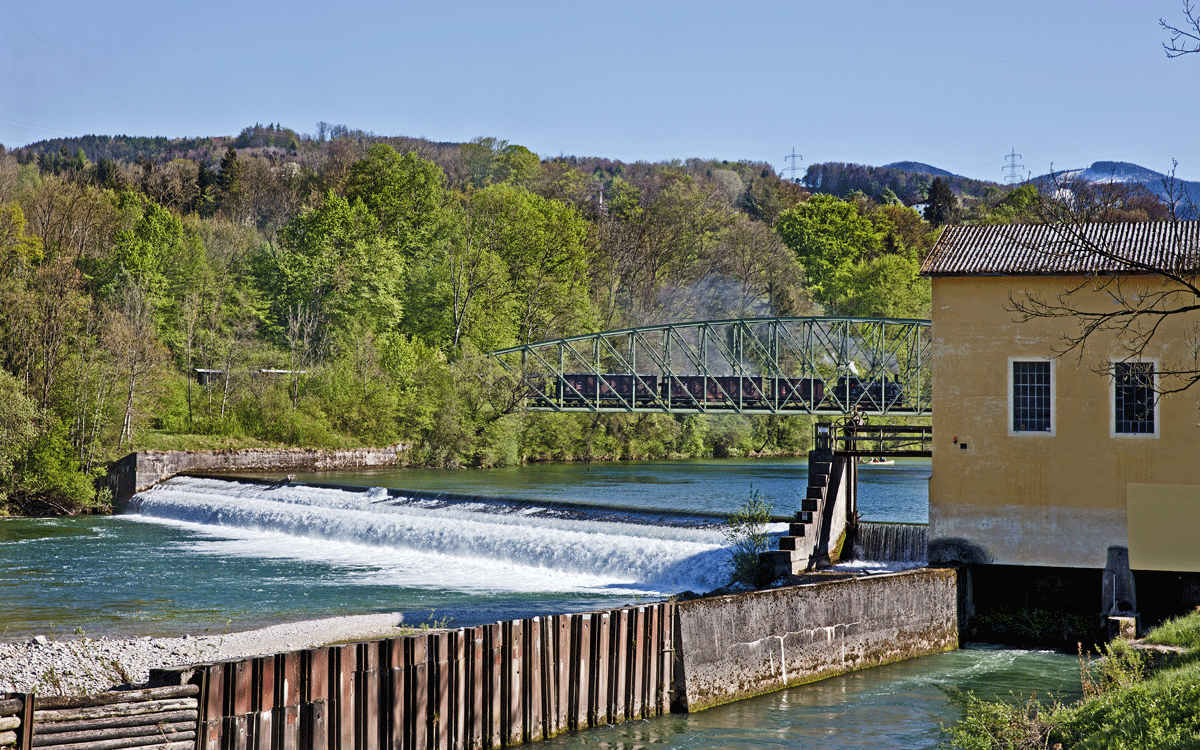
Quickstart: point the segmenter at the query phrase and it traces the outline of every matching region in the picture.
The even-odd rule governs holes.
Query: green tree
[[[523,187],[529,187],[537,177],[540,166],[540,160],[537,155],[525,147],[514,144],[508,144],[494,157],[492,171],[497,181]]]
[[[262,293],[269,303],[276,332],[286,331],[289,310],[311,310],[316,313],[322,327],[329,326],[333,332],[351,330],[360,325],[378,333],[394,330],[400,325],[403,310],[405,263],[395,240],[380,231],[378,218],[360,200],[350,201],[330,191],[320,208],[305,211],[280,229],[279,246],[259,254],[254,261],[255,275]]]
[[[883,247],[881,234],[870,219],[861,215],[857,203],[819,194],[805,202],[782,213],[775,227],[784,243],[793,251],[804,268],[809,290],[814,300],[835,310],[840,310],[844,305],[846,293],[856,272],[856,267],[864,258],[877,256]]]
[[[445,177],[441,167],[410,152],[401,156],[392,147],[385,144],[375,144],[367,151],[367,157],[351,165],[345,184],[345,195],[350,202],[359,201],[378,218],[381,230],[391,236],[402,253],[411,258],[419,249],[428,247],[445,229]]]
[[[936,177],[930,187],[924,211],[924,217],[934,228],[956,223],[959,209],[958,200],[951,190],[949,185],[940,177]]]
[[[25,396],[20,381],[4,370],[0,368],[0,507],[4,504],[8,495],[19,483],[20,479],[15,473],[15,467],[37,440],[40,433],[39,422],[41,415],[37,406]]]

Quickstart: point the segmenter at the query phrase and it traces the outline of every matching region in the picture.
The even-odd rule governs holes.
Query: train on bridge
[[[558,377],[556,388],[554,378],[531,378],[529,382],[532,392],[531,406],[535,408],[659,408],[684,409],[777,409],[803,411],[833,410],[840,411],[904,411],[908,405],[901,385],[888,375],[867,379],[856,376],[840,376],[834,384],[818,377],[780,377],[733,375],[682,375],[565,373]]]

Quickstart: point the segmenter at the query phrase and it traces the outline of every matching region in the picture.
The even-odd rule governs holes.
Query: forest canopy
[[[478,353],[522,343],[636,325],[715,318],[825,314],[885,317],[928,317],[929,284],[916,273],[937,233],[908,203],[924,196],[922,182],[853,181],[847,165],[829,165],[803,184],[783,180],[768,164],[695,159],[633,164],[596,157],[541,158],[523,146],[489,136],[458,144],[385,137],[322,122],[312,136],[273,123],[248,127],[235,136],[176,139],[96,136],[50,141],[0,153],[0,429],[0,500],[14,510],[83,507],[97,500],[91,482],[111,460],[133,449],[263,445],[342,446],[412,442],[411,461],[428,465],[500,465],[532,460],[802,452],[810,426],[803,418],[636,415],[547,415],[523,413],[481,376]],[[1025,215],[1021,196],[998,187],[955,197],[958,221],[1012,221]],[[822,187],[862,185],[838,195]]]

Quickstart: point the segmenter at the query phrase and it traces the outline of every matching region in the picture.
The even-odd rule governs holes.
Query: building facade
[[[1062,353],[1068,339],[1098,319],[1086,314],[1200,303],[1200,299],[1147,267],[1194,268],[1194,249],[1200,246],[1200,222],[1089,224],[1066,229],[1043,225],[947,227],[922,268],[932,281],[934,433],[929,532],[931,561],[976,565],[1105,570],[1125,566],[1133,572],[1200,573],[1200,386],[1165,396],[1160,391],[1178,384],[1171,371],[1200,365],[1192,345],[1200,329],[1200,312],[1138,319],[1131,330],[1096,330],[1081,347]],[[1151,323],[1159,326],[1144,347],[1137,333]],[[1020,309],[1039,309],[1049,316],[1026,319]]]

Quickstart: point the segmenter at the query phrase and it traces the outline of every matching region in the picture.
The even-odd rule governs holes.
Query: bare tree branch
[[[1171,34],[1170,41],[1163,43],[1164,50],[1168,58],[1173,58],[1200,51],[1200,16],[1191,0],[1183,0],[1184,16],[1187,23],[1181,28],[1168,23],[1165,19],[1159,19],[1160,26]]]
[[[1007,306],[1019,322],[1041,319],[1070,320],[1054,349],[1057,357],[1073,352],[1081,365],[1087,345],[1102,338],[1111,348],[1092,369],[1111,376],[1115,362],[1148,358],[1161,347],[1151,345],[1163,338],[1167,324],[1177,321],[1190,326],[1183,338],[1189,357],[1160,365],[1157,391],[1162,394],[1185,391],[1200,380],[1200,328],[1187,318],[1200,314],[1200,249],[1195,241],[1196,224],[1178,219],[1173,170],[1164,185],[1171,202],[1166,245],[1153,251],[1113,239],[1120,236],[1119,225],[1103,221],[1112,215],[1113,205],[1109,197],[1086,183],[1060,179],[1053,174],[1036,209],[1043,224],[1030,238],[1021,242],[1043,265],[1039,272],[1080,276],[1051,297],[1029,292],[1011,294]]]

